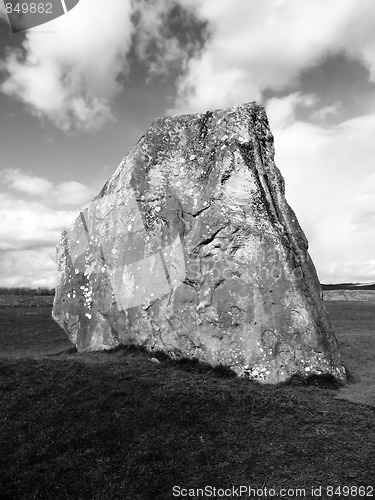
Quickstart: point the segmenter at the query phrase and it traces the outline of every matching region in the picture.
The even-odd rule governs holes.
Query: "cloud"
[[[351,221],[357,228],[360,231],[366,231],[367,230],[374,231],[375,225],[375,174],[371,174],[368,178],[361,180],[355,193],[349,203],[353,208],[353,213]]]
[[[74,181],[67,181],[57,185],[54,191],[53,198],[57,199],[59,205],[65,205],[80,206],[85,204],[91,200],[95,194],[97,194],[95,190],[86,186],[81,183]]]
[[[92,199],[96,193],[94,189],[75,181],[68,181],[55,185],[49,180],[29,174],[24,174],[18,169],[7,169],[0,172],[0,186],[2,185],[11,191],[37,198],[44,203],[52,207],[67,206],[82,206]]]
[[[77,215],[79,209],[97,194],[95,190],[80,183],[71,181],[56,184],[46,179],[22,173],[16,169],[8,169],[0,172],[0,220],[0,286],[54,286],[57,274],[55,261],[56,247],[63,229],[73,222]]]
[[[68,210],[57,210],[37,201],[31,200],[23,200],[10,195],[2,193],[0,196],[0,250],[17,250],[37,248],[46,246],[56,245],[59,240],[59,236],[64,227],[71,223],[76,215],[78,211]]]
[[[337,278],[339,275],[341,283],[350,282],[364,283],[365,282],[374,282],[375,278],[375,260],[369,260],[367,261],[347,261],[343,263],[334,263],[330,265],[326,272],[325,276],[324,283],[336,283],[338,282]],[[356,280],[352,279],[356,276]]]
[[[298,107],[310,107],[317,101],[316,96],[311,94],[307,95],[300,92],[294,92],[283,98],[272,98],[268,101],[267,106],[268,114],[272,115],[273,126],[278,129],[283,128],[292,123],[296,120],[296,111]]]
[[[339,111],[340,107],[340,104],[341,103],[337,102],[329,106],[326,106],[314,112],[311,117],[314,120],[323,121],[330,117],[337,115]]]
[[[373,281],[375,276],[373,264],[373,251],[375,247],[375,177],[373,173],[373,160],[375,153],[375,145],[373,139],[375,132],[375,115],[371,114],[351,119],[334,126],[326,126],[304,122],[295,118],[299,106],[309,105],[309,100],[299,92],[284,98],[273,98],[268,102],[267,111],[271,127],[275,137],[275,159],[286,181],[286,198],[295,211],[310,243],[310,251],[322,282],[345,282]]]
[[[9,252],[0,250],[0,280],[1,286],[12,287],[56,287],[56,275],[55,248],[48,248],[42,247],[37,250],[20,250]]]
[[[2,92],[25,103],[33,114],[41,118],[47,118],[64,131],[71,129],[87,130],[100,128],[108,121],[115,119],[111,107],[112,101],[123,89],[120,80],[125,81],[121,76],[130,74],[129,55],[136,55],[137,60],[146,66],[147,73],[151,76],[167,76],[172,72],[179,73],[186,69],[189,58],[198,53],[204,42],[205,23],[195,16],[194,0],[114,0],[108,5],[99,0],[80,0],[79,4],[67,14],[52,21],[27,32],[21,49],[9,49],[5,61],[0,62],[0,69],[7,75],[0,87]]]
[[[48,194],[54,185],[49,181],[45,179],[21,173],[20,170],[14,169],[7,169],[0,172],[0,182],[10,187],[11,189],[31,195],[42,196]]]
[[[148,82],[154,77],[166,77],[180,74],[186,70],[190,59],[200,53],[209,34],[206,21],[200,19],[196,0],[133,0],[133,14],[132,18],[135,25],[134,38],[134,49],[138,59],[147,66],[149,77]]]
[[[357,0],[333,0],[328,3],[323,0],[315,0],[311,2],[302,2],[298,0],[266,0],[262,2],[250,2],[242,0],[206,0],[198,2],[197,9],[201,18],[209,23],[211,36],[205,45],[204,50],[189,61],[186,73],[178,81],[178,94],[175,105],[169,113],[188,112],[196,112],[235,105],[244,102],[261,99],[262,93],[267,89],[278,91],[294,85],[302,71],[315,66],[329,55],[343,52],[362,61],[370,70],[373,79],[375,76],[375,52],[373,30],[374,3],[370,0],[362,0],[359,8]]]
[[[130,17],[131,13],[131,1],[112,0],[110,8],[100,0],[81,0],[76,7],[67,14],[52,21],[47,24],[49,33],[45,33],[46,24],[27,31],[22,50],[11,49],[1,67],[7,75],[1,86],[1,91],[24,102],[36,116],[46,117],[63,130],[74,128],[86,130],[99,128],[107,121],[113,119],[110,105],[111,101],[121,90],[117,80],[120,73],[127,70],[126,56],[130,48],[133,29]]]

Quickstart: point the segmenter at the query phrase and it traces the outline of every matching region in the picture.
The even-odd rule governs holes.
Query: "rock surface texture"
[[[194,115],[186,115],[157,119],[126,157],[98,196],[80,212],[73,225],[64,232],[58,248],[59,277],[52,316],[64,329],[79,351],[101,350],[131,344],[142,345],[150,351],[162,350],[174,358],[183,357],[194,358],[214,365],[221,364],[229,366],[238,374],[267,383],[282,382],[296,374],[305,377],[316,374],[330,374],[343,383],[346,379],[336,339],[322,302],[320,284],[307,250],[308,244],[294,213],[285,200],[283,179],[274,162],[273,138],[264,109],[255,102],[237,107]]]

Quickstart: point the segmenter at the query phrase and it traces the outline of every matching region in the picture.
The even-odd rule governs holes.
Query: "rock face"
[[[283,179],[274,162],[273,138],[264,109],[255,102],[236,107],[202,114],[158,118],[126,157],[99,194],[78,216],[73,225],[64,232],[58,248],[59,277],[52,316],[64,329],[79,351],[101,350],[131,344],[144,346],[150,351],[162,350],[173,357],[196,358],[214,365],[223,364],[231,367],[237,374],[268,383],[283,382],[293,375],[330,374],[343,383],[346,379],[335,336],[321,300],[320,284],[307,250],[308,244],[294,213],[285,200]]]

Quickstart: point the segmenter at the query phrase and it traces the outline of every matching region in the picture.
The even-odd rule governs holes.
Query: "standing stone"
[[[283,179],[274,162],[273,138],[264,109],[255,102],[235,107],[201,114],[169,117],[157,119],[126,157],[95,199],[81,211],[72,226],[63,232],[58,249],[59,278],[52,316],[64,329],[79,351],[101,350],[131,344],[142,345],[150,351],[162,350],[174,358],[186,357],[231,367],[237,374],[268,383],[283,382],[293,375],[331,374],[341,382],[346,381],[336,339],[321,299],[321,290],[314,266],[308,254],[308,244],[294,213],[285,200]]]

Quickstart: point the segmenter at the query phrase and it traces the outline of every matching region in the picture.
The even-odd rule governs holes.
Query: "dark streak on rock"
[[[244,144],[242,143],[238,143],[238,147],[241,154],[244,160],[246,165],[250,168],[255,178],[256,183],[261,194],[262,201],[263,201],[268,214],[270,218],[273,223],[277,223],[278,219],[276,214],[275,205],[267,185],[268,178],[266,177],[262,182],[262,173],[259,172],[255,163],[255,159],[254,157],[256,153],[255,150],[256,146],[249,142]]]
[[[212,117],[213,113],[212,111],[206,111],[208,112],[204,113],[200,121],[199,135],[199,139],[204,141],[206,137],[208,132],[208,123]]]
[[[104,185],[99,193],[94,199],[95,200],[102,198],[106,193],[107,189],[109,185],[109,179]]]
[[[185,278],[183,281],[183,283],[193,288],[197,291],[199,291],[200,287],[198,283],[196,281]]]
[[[224,227],[221,227],[211,235],[197,244],[191,251],[192,254],[197,252],[203,245],[206,245],[212,242],[215,238],[218,233],[224,229]]]
[[[206,206],[194,213],[186,212],[188,211],[183,211],[183,214],[187,214],[195,218],[196,217],[206,210],[211,207],[211,204],[209,204]]]

